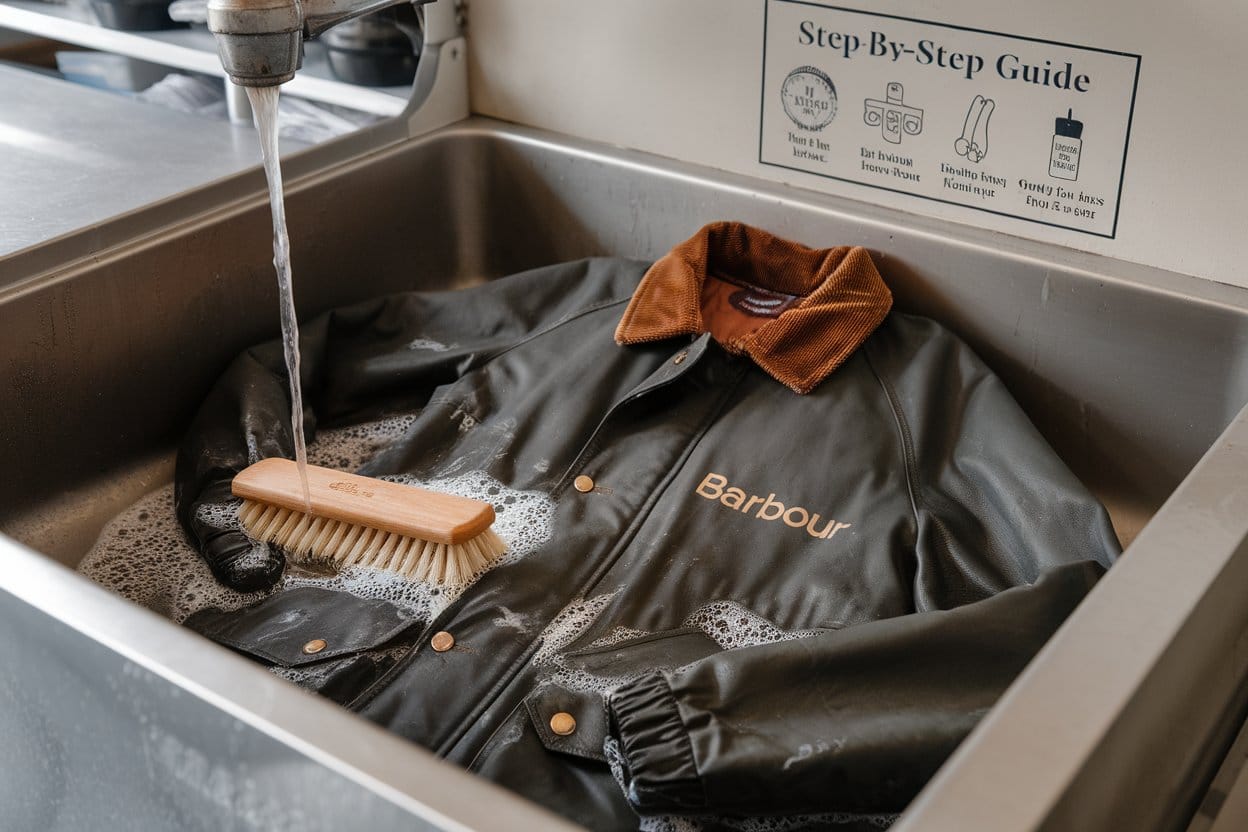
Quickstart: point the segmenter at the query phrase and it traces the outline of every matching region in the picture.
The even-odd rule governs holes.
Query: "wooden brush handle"
[[[486,502],[308,465],[307,474],[312,515],[367,526],[412,537],[453,545],[464,543],[487,530],[495,520],[494,508]],[[232,491],[235,496],[302,512],[308,510],[297,465],[294,461],[275,457],[259,461],[238,474],[233,480]]]

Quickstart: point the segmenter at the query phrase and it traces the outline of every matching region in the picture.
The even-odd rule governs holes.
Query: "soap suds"
[[[553,671],[544,682],[580,692],[600,694],[604,699],[616,688],[652,671],[672,671],[680,668],[647,666],[638,668],[623,668],[617,673],[595,674],[569,665],[563,652],[565,648],[578,640],[596,620],[618,591],[586,600],[577,600],[565,607],[542,633],[542,646],[533,658],[534,665],[549,665]],[[820,630],[801,630],[787,631],[735,601],[721,600],[705,604],[687,616],[680,626],[700,630],[724,650],[803,638],[818,634]],[[587,649],[605,648],[650,635],[648,631],[617,625],[605,635],[590,642]]]
[[[676,816],[646,816],[639,818],[639,832],[702,832],[705,828],[701,823],[692,818]]]
[[[700,607],[683,620],[682,627],[699,629],[725,650],[803,638],[819,634],[821,630],[801,630],[787,631],[735,601],[724,600],[711,602]],[[603,636],[591,642],[587,648],[608,647],[626,641],[650,635],[647,631],[621,626],[617,626]]]
[[[493,619],[493,625],[502,628],[509,628],[525,634],[529,633],[531,627],[530,621],[534,616],[530,614],[516,612],[505,606],[499,606],[500,615]]]
[[[716,826],[742,832],[799,832],[803,830],[825,830],[835,826],[850,826],[861,829],[865,824],[879,829],[887,829],[898,819],[899,815],[891,814],[828,813],[827,814],[738,818],[714,818],[713,822]]]
[[[622,626],[617,626],[605,635],[596,639],[589,644],[587,649],[594,649],[598,648],[609,647],[622,642],[650,635],[646,631]]]
[[[787,771],[795,765],[816,755],[826,753],[834,747],[823,740],[818,740],[813,743],[805,743],[799,746],[796,754],[786,759],[782,767],[783,770]],[[836,742],[835,746],[838,751],[844,743]]]
[[[240,593],[219,584],[197,552],[187,541],[175,517],[172,485],[146,496],[114,518],[103,530],[95,545],[79,565],[78,571],[94,581],[135,603],[179,623],[199,609],[214,608],[234,610],[255,602],[263,597],[263,593]]]
[[[709,603],[696,610],[685,619],[683,626],[698,628],[725,650],[804,638],[819,634],[821,630],[805,630],[785,631],[772,622],[734,601],[723,600]]]
[[[177,622],[204,608],[235,610],[258,601],[264,593],[240,593],[219,584],[176,522],[172,484],[143,498],[110,522],[78,568],[81,573],[126,598]],[[507,553],[490,565],[490,569],[520,560],[548,542],[553,530],[554,502],[542,492],[513,490],[480,471],[422,481],[406,475],[388,476],[383,479],[491,502],[496,512],[495,530],[509,543]],[[390,601],[418,620],[429,620],[456,599],[478,576],[458,585],[439,585],[407,579],[390,572],[350,567],[331,575],[291,566],[274,591],[309,585],[344,591],[360,597]],[[311,463],[342,470],[355,470],[406,433],[416,417],[405,415],[339,429],[321,431],[308,450]],[[197,519],[220,530],[238,530],[238,500],[198,506]],[[264,548],[257,546],[249,557],[264,558]]]
[[[429,338],[416,338],[409,343],[407,348],[410,350],[425,350],[435,352],[444,352],[448,351],[453,347]]]
[[[578,599],[570,603],[554,617],[543,631],[540,637],[541,645],[532,660],[533,664],[538,665],[553,663],[562,664],[561,651],[579,638],[594,622],[614,597],[618,594],[618,590],[588,599]]]

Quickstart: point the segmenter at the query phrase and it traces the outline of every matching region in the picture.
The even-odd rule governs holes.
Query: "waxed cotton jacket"
[[[305,324],[302,346],[307,431],[405,413],[411,426],[360,470],[495,501],[502,526],[510,506],[528,506],[512,525],[515,550],[465,588],[423,588],[424,607],[307,585],[274,593],[242,611],[200,611],[187,625],[271,667],[308,669],[303,684],[405,737],[594,829],[637,829],[642,816],[686,815],[713,829],[744,816],[800,816],[814,828],[873,821],[902,810],[1093,585],[1119,549],[1105,512],[1048,447],[1001,383],[956,336],[930,320],[898,313],[867,252],[859,248],[808,249],[743,225],[711,225],[653,265],[601,258],[554,265],[455,292],[398,294],[333,311]],[[269,343],[240,355],[207,398],[180,451],[177,474],[178,514],[220,581],[239,587],[268,586],[283,570],[280,552],[260,558],[236,530],[213,527],[198,508],[228,499],[230,477],[257,458],[292,453],[281,344]],[[328,646],[312,656],[299,648],[314,637]]]

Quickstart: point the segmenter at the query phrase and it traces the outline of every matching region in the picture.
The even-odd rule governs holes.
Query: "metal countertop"
[[[255,131],[132,100],[122,95],[82,86],[11,65],[0,64],[0,213],[0,257],[259,164],[260,152]],[[283,140],[284,152],[304,145]]]

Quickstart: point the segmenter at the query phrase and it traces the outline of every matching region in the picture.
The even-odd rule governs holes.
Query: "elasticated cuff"
[[[230,480],[226,478],[207,485],[196,499],[183,501],[179,506],[179,516],[187,533],[219,583],[240,592],[268,591],[273,588],[283,575],[286,559],[275,547],[252,541],[239,530],[218,528],[200,520],[198,516],[198,506],[205,504],[227,504],[235,499],[230,492]]]
[[[655,672],[621,686],[609,699],[610,733],[618,740],[622,766],[623,785],[628,802],[639,814],[700,812],[706,810],[706,795],[698,774],[691,744],[670,687],[662,675]]]

